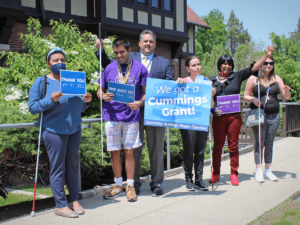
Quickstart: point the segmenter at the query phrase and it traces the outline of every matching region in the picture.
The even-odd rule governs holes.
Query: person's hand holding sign
[[[92,96],[88,91],[84,96],[83,94],[83,98],[86,103],[91,102],[92,98]]]
[[[114,96],[114,95],[115,94],[111,93],[107,92],[109,93],[103,93],[102,95],[102,99],[106,102],[113,100]]]
[[[136,110],[142,106],[142,101],[135,101],[134,103],[130,103],[126,104],[130,107],[131,110]]]
[[[55,92],[51,94],[51,98],[54,103],[56,103],[60,98],[60,97],[64,96],[63,95],[61,91],[57,92]]]

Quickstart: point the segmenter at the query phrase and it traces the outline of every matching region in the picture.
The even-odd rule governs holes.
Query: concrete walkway
[[[37,213],[35,217],[30,216],[30,208],[27,216],[4,222],[5,225],[15,225],[70,224],[74,225],[79,224],[139,224],[239,224],[246,224],[250,222],[267,211],[279,204],[300,189],[300,179],[297,178],[300,173],[300,138],[286,138],[275,142],[272,169],[275,175],[279,178],[279,182],[273,182],[267,181],[262,184],[256,183],[254,177],[255,169],[253,152],[241,155],[240,160],[239,178],[240,182],[240,186],[232,186],[229,179],[230,169],[228,160],[222,162],[221,175],[221,179],[216,185],[216,190],[212,192],[210,185],[210,190],[206,192],[188,192],[185,188],[184,173],[166,178],[163,187],[165,191],[164,195],[159,197],[153,196],[150,190],[149,183],[143,184],[137,203],[132,203],[127,202],[125,197],[118,198],[117,200],[105,200],[100,196],[93,197],[79,201],[86,210],[86,214],[76,219],[70,219],[57,216],[54,215],[54,208],[43,212]],[[205,167],[204,172],[204,179],[207,184],[210,177],[210,167]]]

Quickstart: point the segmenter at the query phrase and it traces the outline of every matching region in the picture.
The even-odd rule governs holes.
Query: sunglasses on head
[[[274,65],[274,62],[264,62],[263,66],[264,65],[269,65],[267,64]]]

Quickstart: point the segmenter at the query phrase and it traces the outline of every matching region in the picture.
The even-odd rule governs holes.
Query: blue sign
[[[209,125],[209,120],[211,104],[211,98],[212,86],[210,81],[206,78],[200,83],[190,83],[180,84],[175,81],[168,81],[160,79],[148,78],[147,79],[145,105],[145,111],[144,124],[149,126],[168,127],[193,130],[208,131]]]
[[[86,77],[85,72],[81,72],[64,70],[60,70],[60,80],[61,90],[63,94],[82,95],[84,95],[86,92]]]
[[[113,101],[124,103],[130,103],[134,102],[135,98],[135,86],[131,85],[123,84],[109,81],[108,84],[108,91],[109,93],[113,93],[114,95]]]

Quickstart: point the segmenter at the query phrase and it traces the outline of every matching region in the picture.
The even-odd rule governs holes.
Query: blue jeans
[[[78,156],[80,147],[81,135],[81,130],[78,130],[75,134],[65,135],[53,133],[43,128],[42,133],[42,137],[46,147],[50,162],[50,179],[51,187],[55,200],[57,208],[62,208],[68,205],[67,199],[65,195],[64,188],[64,184],[65,178],[68,187],[70,199],[72,201],[78,201],[79,184],[78,177]]]
[[[277,130],[279,126],[280,118],[280,114],[278,113],[274,113],[276,114],[265,115],[264,117],[265,121],[261,126],[261,162],[263,162],[263,152],[265,159],[265,163],[269,164],[272,163],[273,145]],[[255,155],[254,153],[255,158],[255,162],[256,164],[260,164],[259,145],[259,126],[253,126],[252,129],[254,133],[255,139]],[[265,147],[265,151],[263,151],[264,149]]]

